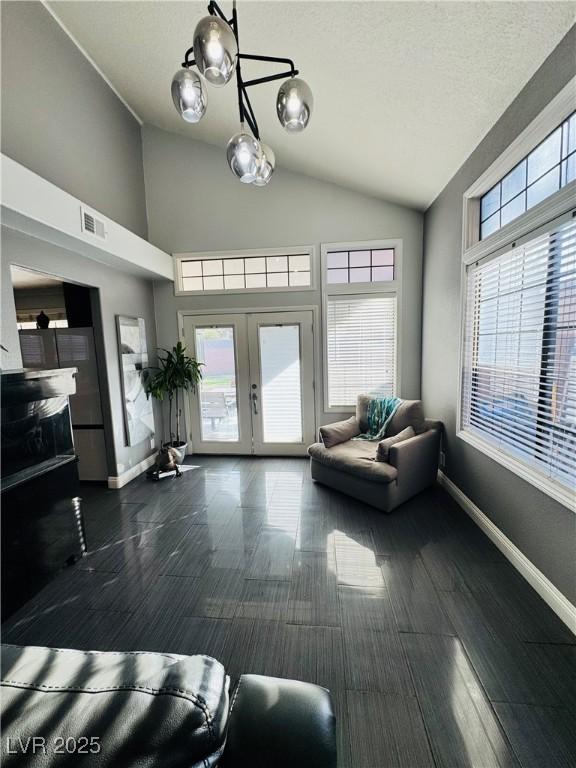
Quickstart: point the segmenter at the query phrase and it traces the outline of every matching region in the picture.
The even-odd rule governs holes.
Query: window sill
[[[324,409],[323,409],[325,413],[340,414],[354,414],[356,411],[356,405],[344,406],[332,406],[324,405]]]
[[[467,430],[461,430],[457,432],[457,437],[475,448],[514,473],[563,505],[573,512],[576,512],[576,505],[575,494],[568,489],[548,478],[534,468],[507,454],[496,445]]]

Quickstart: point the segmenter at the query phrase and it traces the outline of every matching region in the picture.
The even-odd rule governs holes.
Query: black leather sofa
[[[329,691],[310,683],[253,675],[243,675],[229,701],[229,680],[221,663],[207,656],[184,656],[166,653],[84,651],[2,645],[2,765],[6,768],[49,768],[80,764],[95,768],[198,768],[253,766],[257,768],[336,768],[335,719]]]

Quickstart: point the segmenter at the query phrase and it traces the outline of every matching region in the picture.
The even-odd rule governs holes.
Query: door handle
[[[253,411],[255,415],[258,415],[257,402],[258,397],[256,393],[251,393],[251,398],[253,406]]]

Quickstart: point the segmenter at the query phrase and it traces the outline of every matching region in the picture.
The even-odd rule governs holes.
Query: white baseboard
[[[156,453],[154,453],[126,471],[117,476],[109,476],[107,481],[109,489],[119,489],[141,474],[154,464],[156,457]]]
[[[443,472],[439,471],[438,476],[438,481],[492,541],[510,562],[568,627],[576,635],[576,608],[516,546],[463,492],[460,488],[453,483]]]

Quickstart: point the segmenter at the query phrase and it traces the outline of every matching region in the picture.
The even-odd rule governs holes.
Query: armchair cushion
[[[397,434],[409,426],[413,428],[416,435],[424,433],[427,429],[426,421],[424,415],[422,400],[403,400],[395,412],[387,426],[386,435],[391,436]]]
[[[322,442],[326,448],[330,448],[334,446],[347,441],[355,437],[361,433],[359,424],[356,417],[350,417],[349,419],[320,427],[319,431]]]
[[[389,422],[386,431],[386,436],[390,436],[395,435],[410,425],[414,430],[415,434],[420,434],[426,431],[427,427],[425,420],[423,409],[423,405],[421,400],[402,400]],[[368,428],[368,408],[369,402],[374,398],[370,395],[363,394],[357,396],[356,412],[356,416],[361,432],[366,432]]]
[[[415,436],[415,432],[412,426],[408,426],[400,432],[396,434],[379,441],[376,454],[376,461],[381,462],[388,462],[390,448],[395,444],[411,438]]]
[[[362,434],[368,431],[368,408],[369,402],[373,399],[372,396],[365,394],[357,395],[356,411],[355,416],[358,422]]]
[[[336,445],[329,449],[320,443],[314,444],[308,448],[308,452],[311,457],[325,466],[375,482],[388,484],[397,478],[397,470],[388,464],[375,461],[376,455],[376,444],[371,441],[350,441]]]

